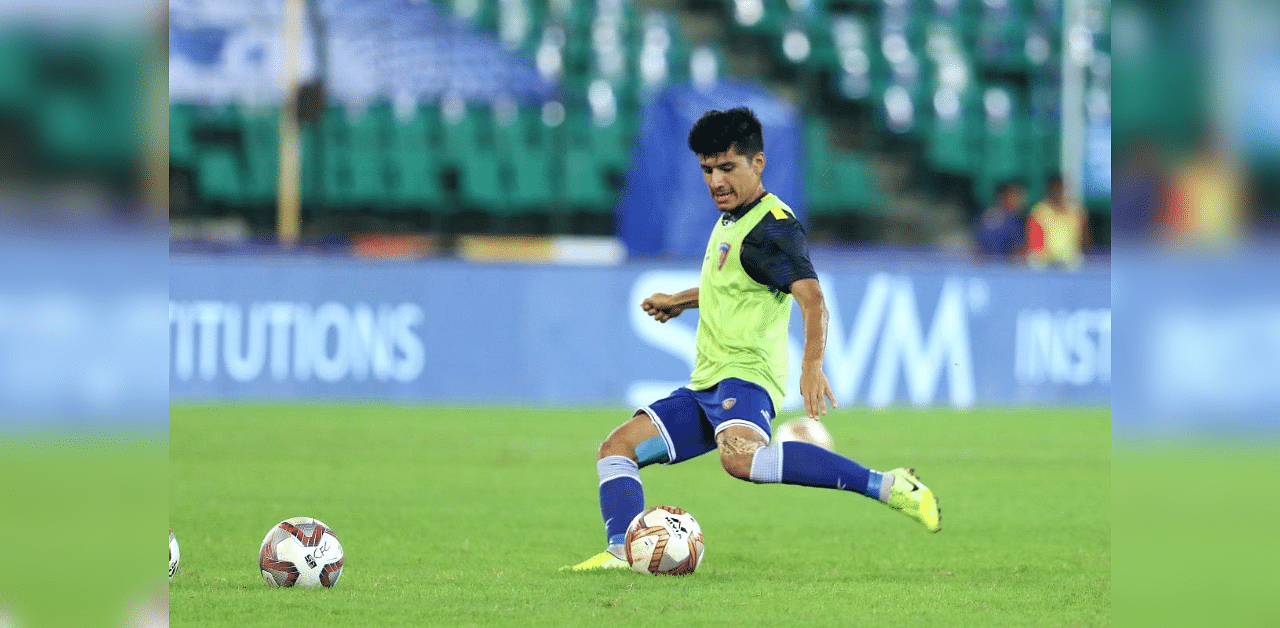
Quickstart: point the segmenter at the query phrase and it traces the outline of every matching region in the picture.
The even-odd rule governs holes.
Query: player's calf
[[[668,452],[665,443],[656,426],[646,413],[638,412],[629,420],[612,431],[599,448],[597,466],[601,514],[604,520],[610,551],[618,556],[627,525],[644,507],[644,495],[639,469],[647,465],[668,460]]]

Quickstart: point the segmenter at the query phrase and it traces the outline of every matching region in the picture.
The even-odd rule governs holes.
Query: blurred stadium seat
[[[607,216],[615,211],[645,102],[662,85],[690,80],[693,50],[713,61],[711,73],[732,75],[739,68],[760,68],[758,75],[786,89],[805,113],[810,195],[817,215],[893,215],[897,194],[929,190],[932,176],[968,179],[974,195],[961,207],[935,211],[973,212],[990,200],[994,183],[1010,177],[1027,181],[1034,195],[1058,157],[1057,69],[1062,27],[1059,0],[734,0],[678,3],[614,0],[434,0],[440,11],[462,19],[478,36],[452,34],[438,61],[446,80],[474,91],[467,64],[489,63],[500,50],[554,84],[558,94],[506,103],[511,94],[463,98],[461,106],[444,102],[459,96],[413,97],[410,114],[398,114],[385,98],[364,107],[331,103],[308,144],[322,164],[303,166],[316,179],[304,196],[318,205],[312,211],[337,210],[371,216],[405,216],[463,209],[497,218],[536,214],[553,230],[576,230],[575,223],[556,218],[579,213]],[[213,118],[178,98],[171,103],[170,167],[195,169],[200,197],[193,204],[204,212],[269,205],[274,197],[276,110],[257,111],[238,120],[219,120],[223,133],[233,126],[237,141],[205,141]],[[917,151],[924,169],[903,192],[880,189],[871,172],[904,150]],[[20,49],[0,60],[0,103],[9,86],[23,80]],[[562,123],[549,124],[540,107],[552,97],[564,112]],[[75,125],[75,100],[60,104],[61,124]],[[498,106],[514,106],[516,114],[500,121],[494,117]],[[860,147],[858,152],[836,149],[835,145]],[[395,84],[394,73],[379,79]]]

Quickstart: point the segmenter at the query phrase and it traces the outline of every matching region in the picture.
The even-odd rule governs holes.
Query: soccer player
[[[937,498],[908,468],[878,472],[815,445],[802,442],[770,443],[770,424],[784,395],[788,366],[787,333],[793,296],[803,312],[805,336],[800,388],[808,416],[816,418],[836,403],[822,368],[828,316],[816,274],[810,262],[803,229],[786,204],[764,189],[761,177],[766,164],[761,123],[749,109],[742,107],[725,111],[708,111],[695,123],[687,144],[698,157],[706,184],[720,214],[711,235],[702,265],[700,285],[673,295],[658,293],[644,300],[641,308],[662,323],[693,307],[701,309],[696,338],[697,358],[689,385],[640,410],[610,433],[598,451],[599,500],[608,542],[607,550],[567,569],[585,570],[627,567],[623,545],[627,526],[645,505],[639,469],[655,463],[676,464],[718,448],[723,466],[731,476],[757,483],[780,483],[851,491],[875,499],[919,521],[932,533],[941,529]]]

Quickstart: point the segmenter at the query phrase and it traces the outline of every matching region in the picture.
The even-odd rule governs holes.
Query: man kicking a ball
[[[708,111],[695,124],[688,137],[689,148],[698,156],[706,184],[720,214],[707,246],[699,286],[673,295],[653,294],[640,307],[662,323],[690,308],[699,308],[696,365],[689,385],[639,411],[611,432],[598,451],[599,499],[608,541],[608,549],[567,570],[627,568],[623,546],[627,525],[645,506],[639,468],[656,463],[677,464],[718,448],[723,466],[731,476],[757,483],[781,483],[851,491],[876,499],[922,523],[932,533],[941,529],[939,501],[909,468],[878,472],[807,442],[770,443],[770,423],[784,394],[788,368],[787,333],[793,296],[803,313],[805,339],[800,389],[808,415],[816,418],[836,403],[822,369],[828,315],[817,276],[809,259],[803,228],[785,203],[763,189],[762,174],[766,164],[761,123],[747,107],[726,111]]]

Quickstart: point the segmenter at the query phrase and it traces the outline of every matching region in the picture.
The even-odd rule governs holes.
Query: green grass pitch
[[[561,573],[557,569],[604,549],[594,465],[597,445],[628,414],[627,410],[393,407],[372,405],[174,406],[170,420],[170,523],[181,544],[182,566],[170,589],[170,622],[176,627],[337,626],[596,626],[670,624],[690,626],[1109,626],[1111,609],[1110,418],[1109,409],[839,411],[826,418],[840,452],[876,469],[912,465],[941,498],[944,530],[937,536],[873,500],[842,491],[744,483],[725,474],[714,454],[675,466],[643,469],[647,504],[669,503],[689,510],[702,525],[708,544],[700,571],[685,577],[654,577],[623,570],[598,573]],[[346,564],[339,586],[329,590],[271,589],[263,583],[256,566],[257,546],[271,525],[290,516],[314,516],[334,527],[344,544]]]

